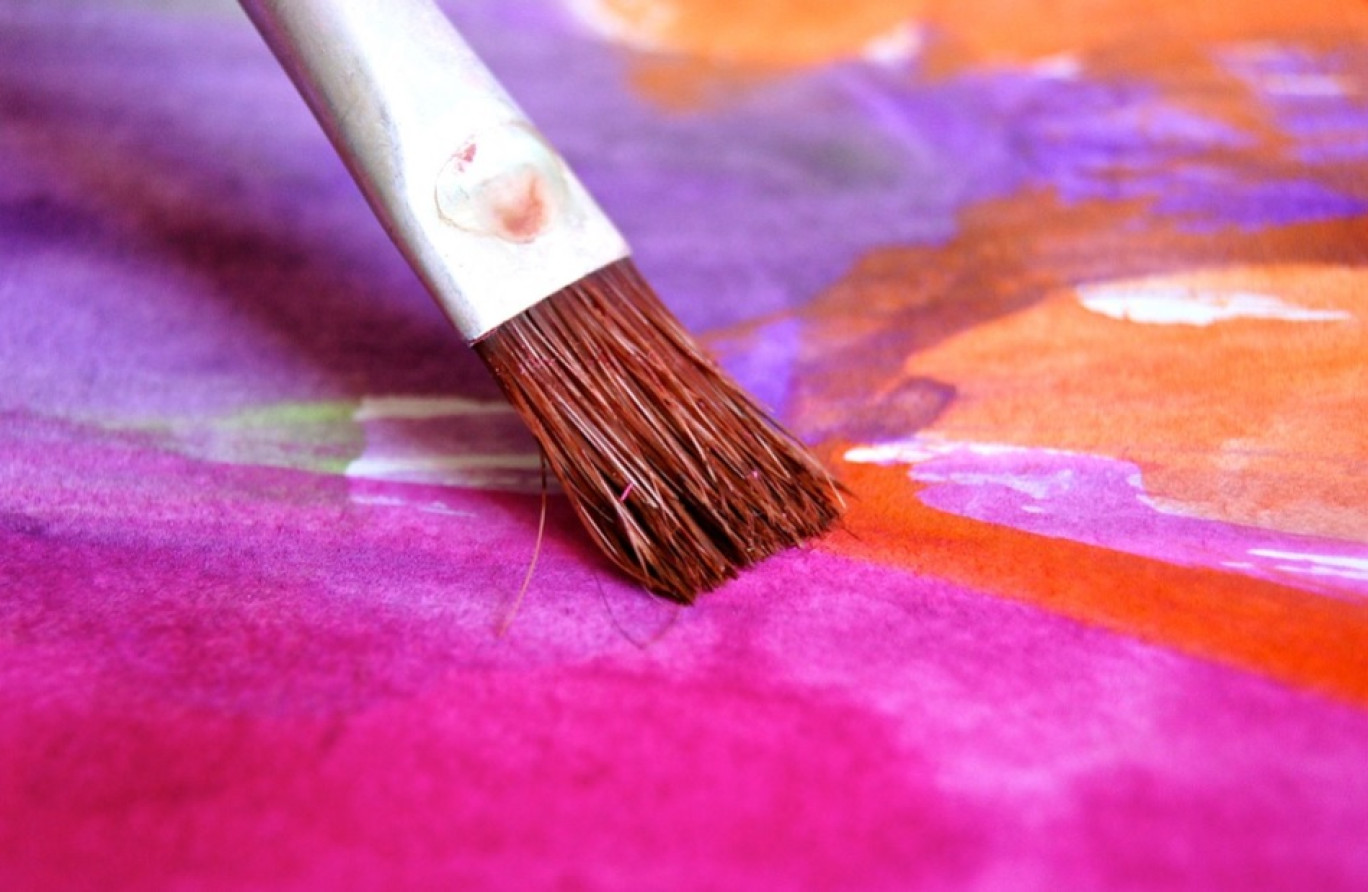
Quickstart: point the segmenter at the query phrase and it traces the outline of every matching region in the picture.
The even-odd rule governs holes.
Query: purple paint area
[[[1142,79],[1092,75],[1086,67],[1001,69],[928,81],[914,69],[852,64],[754,82],[730,83],[723,98],[696,112],[668,112],[625,90],[623,67],[631,52],[613,59],[558,13],[476,6],[454,10],[475,27],[480,47],[583,173],[635,242],[638,256],[685,321],[695,328],[721,327],[805,303],[874,246],[938,243],[953,236],[959,215],[973,204],[1043,187],[1069,202],[1149,199],[1158,224],[1203,233],[1231,225],[1247,229],[1356,216],[1368,208],[1363,198],[1307,176],[1269,168],[1261,139]],[[549,64],[577,75],[549,88],[540,74]],[[540,30],[556,34],[554,58],[530,34]],[[576,94],[592,95],[588,114]]]
[[[281,400],[333,399],[366,393],[457,392],[491,397],[496,389],[401,261],[289,83],[244,19],[222,23],[131,14],[49,15],[8,10],[0,13],[0,374],[0,408],[32,407],[77,417],[208,413]]]
[[[1327,594],[1348,597],[1368,597],[1368,548],[1361,544],[1296,535],[1169,513],[1156,508],[1144,491],[1140,469],[1131,463],[1108,458],[1021,448],[956,446],[937,442],[937,456],[917,462],[908,473],[926,486],[918,493],[924,503],[942,511],[1026,531],[1148,557],[1174,564],[1230,570]]]
[[[1287,179],[1264,182],[1239,181],[1226,171],[1192,168],[1162,184],[1165,190],[1181,187],[1160,199],[1156,206],[1159,211],[1183,221],[1186,228],[1193,232],[1214,233],[1225,227],[1234,226],[1247,230],[1356,217],[1368,211],[1368,201],[1338,192],[1312,179]]]
[[[215,24],[128,14],[84,14],[80,28],[43,13],[8,11],[0,45],[0,305],[0,404],[80,415],[215,411],[281,399],[332,399],[369,393],[494,393],[488,377],[455,337],[388,243],[293,90],[243,20]],[[944,241],[967,206],[1028,188],[1051,187],[1066,200],[1153,198],[1157,210],[1189,228],[1252,227],[1357,214],[1365,204],[1310,178],[1264,178],[1243,154],[1250,136],[1171,105],[1150,85],[1039,71],[998,71],[922,83],[913,72],[855,65],[738,86],[726,103],[693,113],[668,112],[632,93],[625,82],[626,51],[616,55],[557,13],[470,3],[453,11],[633,240],[643,266],[686,323],[697,330],[723,327],[804,304],[874,246]],[[791,351],[772,351],[762,369],[750,357],[745,377],[787,395]],[[62,295],[61,319],[50,317],[54,293]]]
[[[1293,140],[1292,152],[1297,160],[1308,165],[1328,165],[1368,160],[1368,100],[1364,99],[1368,81],[1368,51],[1361,46],[1345,45],[1334,51],[1318,53],[1268,44],[1230,48],[1220,56],[1224,67],[1248,86],[1272,112],[1279,128]]]
[[[781,317],[776,321],[762,326],[740,339],[713,338],[707,342],[707,347],[728,360],[728,369],[745,388],[773,413],[787,406],[792,395],[792,377],[784,372],[794,366],[801,351],[804,328],[798,319],[791,317]]]
[[[0,584],[0,873],[9,888],[471,887],[698,888],[1147,888],[1158,878],[1169,888],[1354,888],[1367,869],[1357,830],[1368,818],[1368,716],[1251,677],[934,581],[807,551],[786,555],[684,612],[625,587],[588,552],[557,498],[534,584],[507,638],[493,634],[520,577],[538,499],[419,487],[386,488],[396,504],[370,505],[343,479],[191,461],[150,450],[143,442],[11,414],[4,425]]]
[[[972,172],[981,192],[975,199],[998,197],[1021,188],[1050,187],[1065,201],[1150,199],[1155,213],[1189,231],[1210,232],[1230,225],[1248,229],[1357,216],[1368,209],[1368,201],[1306,176],[1268,171],[1258,140],[1227,123],[1192,112],[1143,81],[1090,78],[1085,71],[1065,75],[1008,71],[964,76],[931,86],[883,85],[897,101],[911,130],[955,150],[942,163]]]

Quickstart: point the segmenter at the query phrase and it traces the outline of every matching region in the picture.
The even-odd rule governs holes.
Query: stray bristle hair
[[[580,518],[599,546],[618,567],[656,593],[685,604],[737,574],[744,567],[827,530],[844,507],[838,486],[803,444],[785,431],[698,347],[655,294],[629,258],[591,274],[497,327],[474,344],[514,407],[525,419]]]

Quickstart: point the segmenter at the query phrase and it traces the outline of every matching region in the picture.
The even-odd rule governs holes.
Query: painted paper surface
[[[635,245],[640,264],[682,320],[836,470],[855,493],[845,527],[680,610],[625,585],[593,551],[553,489],[536,573],[507,635],[497,636],[535,550],[542,500],[536,446],[394,251],[288,82],[240,14],[222,7],[21,3],[0,13],[0,885],[7,889],[248,888],[1358,889],[1368,878],[1368,248],[1368,13],[1352,5],[1063,3],[1045,20],[991,3],[560,2],[452,4],[449,11]]]

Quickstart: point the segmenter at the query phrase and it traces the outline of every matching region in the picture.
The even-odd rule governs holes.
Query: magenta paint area
[[[202,888],[574,884],[586,887],[1005,888],[1114,885],[1134,871],[1183,887],[1273,888],[1311,876],[1320,888],[1353,888],[1365,869],[1355,835],[1368,814],[1368,716],[1307,694],[943,583],[800,549],[684,611],[629,588],[577,543],[565,505],[554,497],[539,572],[506,638],[494,634],[520,578],[539,499],[241,467],[166,456],[141,441],[10,415],[4,428],[0,637],[0,873],[16,888],[140,888],[187,882]]]

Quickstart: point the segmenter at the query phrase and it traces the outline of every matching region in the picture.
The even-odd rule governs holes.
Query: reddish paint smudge
[[[545,184],[539,176],[531,174],[511,199],[499,201],[494,209],[498,232],[502,237],[519,242],[531,241],[545,228],[550,215],[550,201]]]

